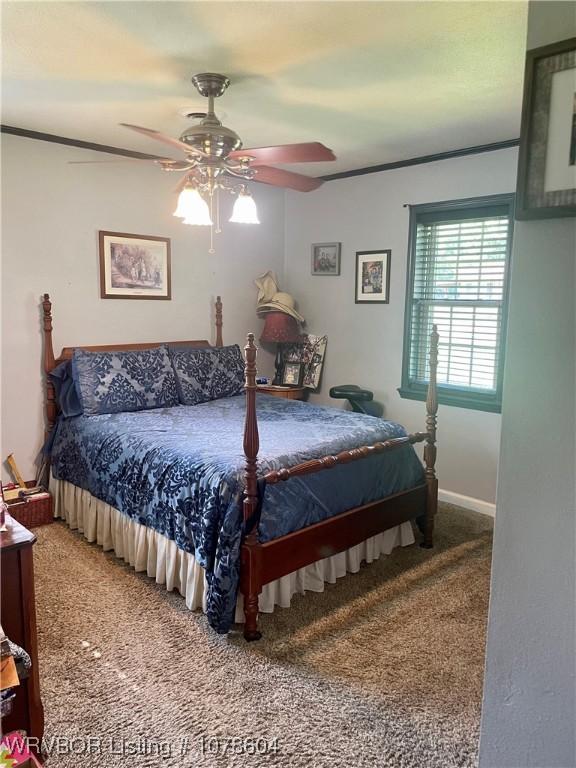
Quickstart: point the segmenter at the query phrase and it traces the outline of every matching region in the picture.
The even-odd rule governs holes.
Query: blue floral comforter
[[[211,626],[221,634],[228,631],[233,621],[239,578],[240,547],[243,534],[242,514],[243,466],[244,458],[242,450],[245,400],[243,395],[195,405],[65,419],[59,424],[52,451],[52,472],[54,477],[75,484],[140,523],[175,541],[180,548],[194,555],[207,573],[207,615]],[[423,468],[411,445],[394,451],[265,488],[258,526],[260,540],[267,541],[339,513],[347,509],[423,483]],[[257,400],[260,435],[259,474],[347,449],[406,434],[402,426],[373,417],[259,394]]]

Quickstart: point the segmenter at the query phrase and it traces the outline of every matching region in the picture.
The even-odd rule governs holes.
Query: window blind
[[[437,324],[439,333],[438,384],[443,388],[460,394],[477,393],[486,398],[495,398],[501,387],[502,340],[507,287],[507,268],[511,229],[510,204],[454,211],[429,211],[416,214],[412,246],[412,272],[407,303],[410,318],[407,344],[404,352],[408,354],[407,381],[403,381],[403,387],[425,387],[429,378],[428,348],[432,325]]]

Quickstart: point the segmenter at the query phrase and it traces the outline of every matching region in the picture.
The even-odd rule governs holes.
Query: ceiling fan
[[[182,218],[185,224],[211,226],[210,254],[213,252],[214,211],[216,215],[216,233],[220,232],[220,216],[219,193],[225,191],[237,195],[230,221],[243,224],[259,224],[257,208],[245,182],[254,181],[307,193],[323,184],[323,180],[273,167],[273,164],[323,162],[337,159],[332,151],[319,142],[244,149],[240,138],[236,132],[222,124],[214,112],[214,99],[222,96],[230,84],[229,77],[211,72],[204,72],[193,77],[192,82],[200,95],[208,99],[208,110],[204,113],[191,113],[190,117],[201,118],[199,123],[188,127],[178,140],[152,129],[121,122],[124,127],[179,150],[185,155],[182,161],[159,157],[153,160],[165,171],[184,173],[176,191],[180,193],[174,215]]]
[[[319,142],[313,142],[244,149],[242,141],[236,132],[222,124],[214,112],[214,99],[222,96],[230,84],[229,77],[214,73],[201,73],[192,77],[192,82],[200,94],[208,99],[207,112],[193,115],[202,118],[199,123],[188,127],[179,138],[173,138],[154,130],[126,123],[120,123],[125,127],[180,150],[185,155],[183,160],[160,158],[154,160],[164,171],[184,173],[177,190],[180,195],[175,215],[183,219],[184,223],[213,226],[214,206],[219,219],[218,195],[220,190],[238,194],[230,221],[241,223],[259,223],[255,204],[244,182],[253,181],[304,192],[315,190],[322,184],[322,180],[271,166],[279,164],[332,161],[337,159],[332,151]],[[220,231],[218,220],[215,231]]]
[[[253,180],[301,191],[310,191],[322,185],[322,180],[274,168],[269,168],[267,164],[332,161],[336,159],[332,151],[319,142],[315,142],[248,149],[243,149],[241,140],[237,133],[222,124],[214,112],[214,99],[223,95],[230,84],[230,79],[223,75],[214,73],[202,73],[192,77],[192,82],[200,94],[208,99],[208,109],[199,123],[186,129],[178,140],[154,130],[126,123],[121,125],[178,149],[185,154],[186,159],[181,161],[157,160],[166,170],[183,171],[196,171],[199,167],[203,174],[217,176],[225,173],[249,180]],[[206,170],[211,169],[212,175]]]

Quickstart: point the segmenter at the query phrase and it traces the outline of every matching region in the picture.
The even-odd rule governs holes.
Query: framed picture
[[[309,334],[303,334],[300,342],[283,345],[283,362],[284,366],[291,363],[302,363],[303,369],[302,386],[313,390],[318,389],[320,382],[327,343],[327,335],[321,336]]]
[[[303,363],[288,362],[284,364],[282,376],[282,385],[298,387],[302,386],[303,370]]]
[[[169,238],[100,231],[99,238],[101,298],[134,299],[171,299],[171,277],[170,242]]]
[[[355,303],[389,303],[390,268],[391,250],[381,250],[379,251],[364,251],[356,252],[356,288]]]
[[[340,276],[341,250],[341,243],[321,243],[312,245],[312,257],[311,274],[317,276]]]
[[[576,215],[576,38],[569,39],[527,52],[516,202],[516,219],[552,218]]]

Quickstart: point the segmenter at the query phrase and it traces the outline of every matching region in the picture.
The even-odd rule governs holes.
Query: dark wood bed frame
[[[261,636],[258,627],[258,598],[264,585],[307,565],[346,550],[377,534],[407,521],[416,519],[423,536],[421,546],[429,548],[433,545],[434,518],[437,510],[438,483],[435,471],[436,454],[437,404],[436,380],[438,351],[438,332],[434,325],[430,347],[430,378],[426,402],[426,430],[312,460],[265,474],[263,478],[268,485],[330,469],[335,466],[360,460],[371,455],[394,450],[403,445],[424,442],[425,484],[343,512],[320,522],[265,543],[258,542],[256,524],[245,535],[241,550],[240,590],[244,599],[244,636],[247,641],[259,640]],[[254,335],[249,333],[245,350],[245,374],[246,412],[243,447],[246,459],[243,515],[245,526],[256,519],[258,504],[258,461],[259,439],[256,405],[256,362],[257,348],[254,343]],[[71,359],[75,347],[64,348],[57,359],[54,355],[52,340],[52,316],[49,295],[45,293],[42,303],[44,341],[43,364],[45,375],[45,406],[47,431],[53,427],[59,414],[53,386],[48,375],[59,363]],[[162,344],[182,346],[208,347],[213,346],[206,340],[87,346],[81,348],[92,351],[123,351],[156,347]],[[216,346],[222,346],[222,302],[218,295],[215,304]]]

